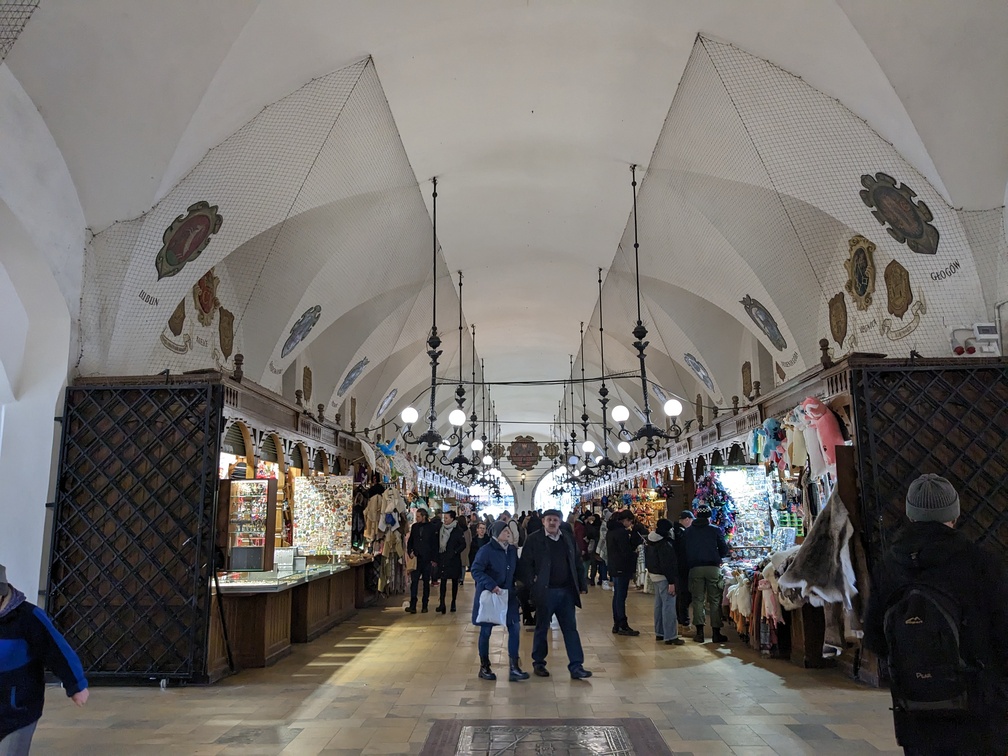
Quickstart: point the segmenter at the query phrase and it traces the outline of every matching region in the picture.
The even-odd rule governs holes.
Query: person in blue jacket
[[[7,584],[6,569],[0,564],[0,754],[7,756],[24,756],[28,754],[35,728],[42,714],[45,696],[44,669],[48,668],[61,680],[68,696],[80,707],[89,699],[88,684],[78,657],[42,610],[27,601],[24,594]]]
[[[508,591],[508,606],[506,615],[510,664],[509,681],[528,680],[529,674],[521,670],[519,656],[520,627],[519,618],[519,603],[514,583],[518,559],[516,546],[511,545],[512,533],[507,523],[498,520],[491,525],[491,541],[480,548],[470,569],[476,585],[472,622],[480,626],[478,645],[480,660],[479,679],[495,680],[496,676],[491,669],[489,657],[489,640],[494,624],[477,622],[480,605],[480,596],[485,590],[498,594],[503,590]]]

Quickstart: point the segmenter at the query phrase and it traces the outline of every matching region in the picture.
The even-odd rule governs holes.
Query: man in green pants
[[[695,641],[701,643],[705,642],[705,603],[709,608],[713,643],[726,643],[729,639],[721,633],[722,616],[721,611],[723,583],[719,568],[721,562],[729,553],[728,547],[720,528],[710,524],[711,510],[705,506],[700,506],[695,521],[682,533],[681,539],[687,565],[689,569],[689,584],[693,602],[693,620],[696,627]]]

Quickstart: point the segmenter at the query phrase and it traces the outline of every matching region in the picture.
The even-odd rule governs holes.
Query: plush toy
[[[828,471],[835,475],[836,469],[836,446],[844,446],[844,440],[836,418],[831,409],[818,399],[814,397],[809,397],[801,403],[801,407],[811,427],[815,429],[818,445]]]
[[[785,447],[788,464],[792,468],[805,466],[808,453],[803,429],[808,426],[804,419],[804,414],[799,408],[795,408],[785,416],[784,428],[786,435]]]
[[[395,449],[396,442],[394,438],[386,443],[378,442],[377,445],[383,454],[388,457],[392,457],[396,454]]]
[[[780,422],[775,418],[767,418],[761,428],[757,428],[754,432],[754,439],[762,442],[761,455],[764,461],[777,466],[780,470],[786,463],[785,458],[786,454],[784,444],[786,434]]]

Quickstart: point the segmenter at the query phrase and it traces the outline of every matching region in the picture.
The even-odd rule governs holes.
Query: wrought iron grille
[[[207,383],[79,386],[67,389],[50,561],[47,607],[55,623],[80,656],[89,680],[141,681],[153,678],[197,682],[205,679],[209,628],[211,564],[223,398],[221,386]]]
[[[977,363],[857,366],[851,370],[858,437],[862,513],[867,533],[869,561],[877,559],[900,524],[905,521],[905,495],[911,481],[923,473],[936,473],[948,478],[959,493],[962,513],[958,526],[970,539],[984,544],[1008,559],[1008,363],[991,360]]]

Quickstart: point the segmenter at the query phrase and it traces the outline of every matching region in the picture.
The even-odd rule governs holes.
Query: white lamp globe
[[[683,405],[679,400],[672,398],[665,402],[663,409],[665,414],[670,417],[677,417],[683,412]]]
[[[492,464],[493,460],[492,456],[488,455],[486,455],[482,458],[482,462],[484,465],[488,465]]]
[[[631,445],[626,441],[621,441],[617,446],[617,451],[621,454],[628,454],[631,450]]]
[[[576,477],[577,477],[580,475],[580,471],[576,469],[573,472],[573,476]]]
[[[578,456],[574,455],[571,455],[568,460],[568,464],[572,467],[578,464],[580,460],[579,460]]]
[[[452,426],[459,427],[465,424],[467,418],[465,412],[462,410],[457,408],[449,414],[449,421]]]
[[[477,438],[472,441],[471,447],[474,452],[479,452],[483,450],[484,444],[482,440]]]
[[[410,425],[414,423],[418,420],[419,416],[418,412],[415,408],[407,407],[401,412],[401,418],[405,424]]]
[[[451,447],[446,443],[442,441],[437,448],[441,451],[448,451]]]
[[[594,443],[590,440],[586,440],[582,445],[582,449],[586,454],[590,454],[595,451],[596,447]]]
[[[628,408],[622,405],[616,405],[611,412],[612,419],[618,423],[625,423],[629,418],[630,414]]]

